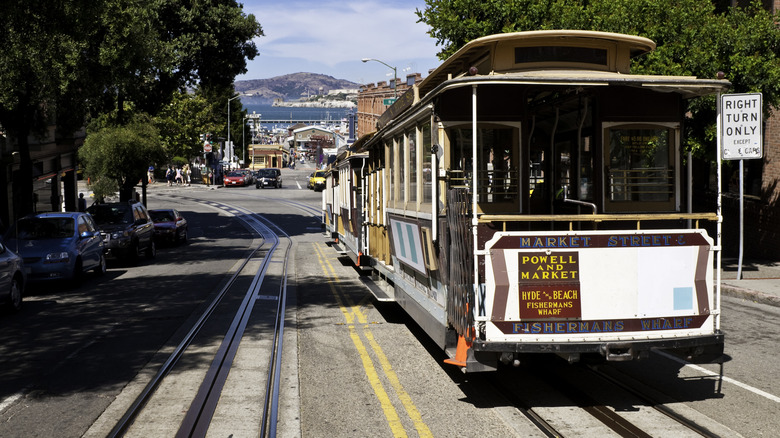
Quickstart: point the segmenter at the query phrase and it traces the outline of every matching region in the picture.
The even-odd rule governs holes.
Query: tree
[[[430,27],[429,33],[442,47],[439,57],[444,59],[470,40],[490,34],[541,29],[577,29],[613,32],[643,36],[656,41],[657,50],[633,61],[632,72],[641,74],[690,75],[714,79],[720,70],[733,84],[732,92],[763,92],[764,114],[768,115],[780,102],[780,29],[776,24],[779,17],[766,11],[757,0],[747,7],[725,8],[718,2],[691,0],[512,0],[500,1],[460,0],[426,0],[426,8],[416,11],[419,20]],[[715,99],[710,97],[691,100],[688,108],[693,117],[687,125],[687,147],[698,155],[703,156],[706,148],[710,157],[715,146]]]
[[[246,71],[246,60],[258,55],[253,39],[264,34],[253,15],[245,15],[236,0],[71,0],[60,2],[42,0],[4,1],[0,29],[0,123],[10,140],[18,145],[20,156],[20,171],[15,177],[16,211],[22,215],[32,211],[32,167],[28,139],[31,134],[43,134],[48,126],[56,125],[58,138],[66,138],[85,123],[85,116],[104,119],[109,115],[113,123],[120,125],[131,118],[134,111],[155,115],[167,106],[173,93],[199,84],[204,89],[213,88],[229,93],[236,75]]]
[[[222,124],[219,117],[222,106],[217,106],[215,101],[209,100],[198,91],[192,92],[173,92],[169,105],[162,109],[154,119],[155,124],[160,132],[163,147],[168,158],[179,156],[189,158],[200,155],[202,151],[203,143],[199,136],[203,134],[220,132]]]
[[[134,186],[145,177],[149,164],[163,162],[165,158],[165,152],[161,144],[159,132],[148,116],[136,115],[130,122],[124,125],[105,126],[89,133],[83,146],[79,151],[79,158],[85,165],[87,176],[98,184],[92,188],[97,199],[101,199],[114,193],[106,192],[115,187],[119,187],[120,201],[130,200]],[[105,181],[113,181],[115,185]]]
[[[93,25],[95,17],[90,1],[51,2],[43,0],[31,0],[19,2],[3,2],[3,18],[0,23],[0,123],[9,138],[17,141],[19,151],[20,165],[14,192],[16,209],[20,216],[33,211],[32,163],[28,140],[31,133],[42,137],[46,127],[60,115],[64,133],[57,133],[64,137],[83,121],[84,107],[66,102],[81,102],[83,95],[80,85],[81,68],[79,60],[94,32]]]

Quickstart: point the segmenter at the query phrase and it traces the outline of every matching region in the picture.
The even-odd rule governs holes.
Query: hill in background
[[[300,99],[306,99],[309,95],[326,94],[331,90],[346,89],[358,89],[361,85],[345,80],[337,79],[326,75],[311,73],[296,73],[265,79],[235,81],[234,87],[236,91],[242,94],[241,101],[245,104],[271,104],[276,99],[282,99],[287,102],[296,101]]]

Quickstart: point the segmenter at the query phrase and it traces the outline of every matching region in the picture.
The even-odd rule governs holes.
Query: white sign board
[[[762,143],[763,136],[762,131],[763,120],[762,115],[762,93],[749,93],[747,94],[725,94],[721,96],[722,160],[734,160],[763,158]]]

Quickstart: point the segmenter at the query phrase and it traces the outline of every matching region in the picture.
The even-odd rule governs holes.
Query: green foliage
[[[469,41],[485,35],[508,32],[549,29],[579,29],[612,32],[643,36],[654,40],[658,46],[655,51],[633,61],[632,72],[638,74],[691,75],[706,78],[715,78],[719,70],[732,82],[734,93],[759,92],[763,93],[764,115],[768,117],[773,107],[780,105],[780,29],[776,24],[780,18],[764,10],[760,2],[756,1],[745,7],[716,9],[715,2],[693,0],[425,0],[426,8],[416,11],[419,21],[429,26],[429,33],[442,48],[438,57],[445,59]],[[693,118],[686,124],[688,147],[698,155],[714,150],[715,98],[691,99],[688,110]]]
[[[120,188],[116,180],[108,178],[100,178],[95,181],[92,181],[90,187],[93,193],[94,197],[96,203],[102,203],[106,201],[106,198],[112,197],[116,195]]]
[[[10,140],[18,144],[20,155],[20,173],[17,181],[21,203],[17,208],[22,215],[32,211],[32,161],[27,141],[30,135],[44,132],[55,123],[58,138],[66,138],[83,126],[88,117],[96,120],[98,126],[122,125],[139,113],[157,115],[166,107],[176,92],[190,88],[212,89],[227,95],[236,75],[246,72],[246,62],[258,54],[253,38],[263,35],[262,28],[253,15],[245,15],[237,0],[19,0],[2,2],[0,32],[0,124]],[[186,138],[172,134],[165,137],[171,155],[190,156],[195,147],[188,133]],[[210,123],[215,126],[224,125],[226,114],[217,113]]]
[[[84,165],[86,175],[101,188],[119,187],[121,189],[133,188],[145,176],[149,165],[165,161],[165,153],[160,141],[159,131],[150,120],[148,116],[136,115],[129,124],[118,126],[105,126],[97,128],[95,132],[89,132],[84,144],[79,151],[79,158]],[[96,197],[104,197],[111,193],[96,193]],[[103,180],[114,181],[114,185]]]
[[[200,92],[193,93],[176,91],[171,96],[169,105],[163,108],[153,120],[160,132],[162,144],[168,157],[180,157],[191,158],[201,154],[203,144],[199,137],[201,134],[222,132],[225,122],[221,122],[222,116],[220,112],[221,106],[216,105],[216,100],[209,99]]]

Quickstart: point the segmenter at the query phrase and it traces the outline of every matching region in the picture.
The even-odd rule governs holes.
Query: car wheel
[[[154,239],[152,239],[150,245],[147,249],[146,252],[146,256],[148,259],[152,259],[156,257],[156,245]]]
[[[127,256],[129,263],[133,265],[137,265],[139,262],[139,253],[140,247],[137,241],[135,241],[128,250]]]
[[[21,310],[23,301],[22,294],[22,283],[19,275],[16,275],[11,282],[9,294],[9,312],[15,313]]]
[[[188,239],[187,230],[186,228],[182,230],[182,231],[179,238],[179,243],[182,244],[186,244]]]
[[[106,259],[104,254],[100,254],[100,259],[98,264],[94,269],[94,273],[99,276],[103,276],[107,272],[107,268]]]
[[[77,286],[81,283],[83,275],[83,264],[82,260],[79,256],[75,262],[73,271],[71,281],[70,280],[72,286]]]

